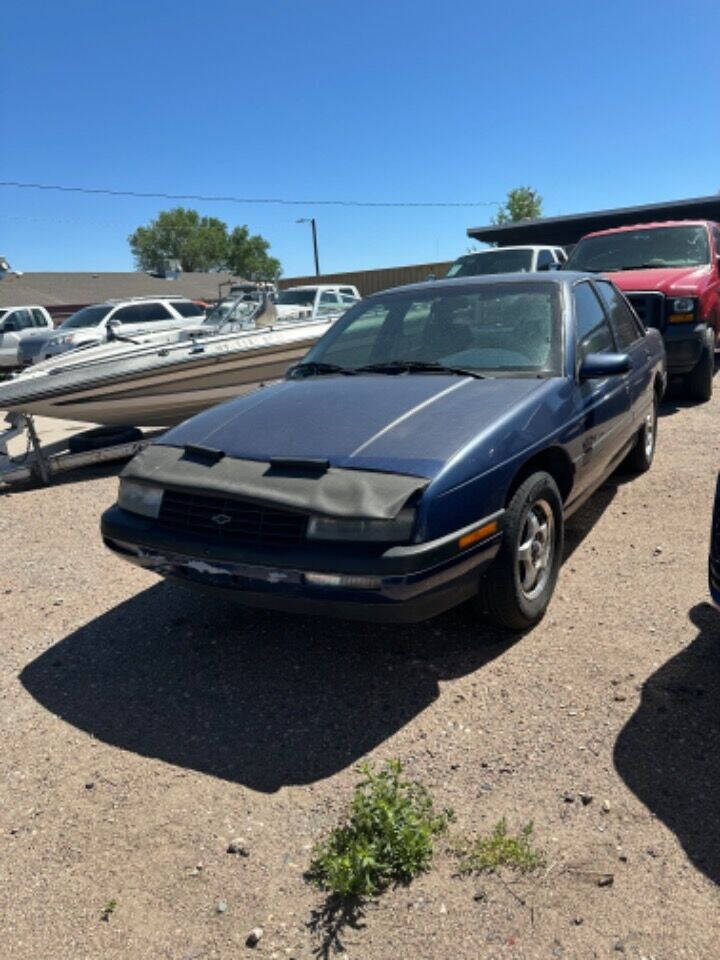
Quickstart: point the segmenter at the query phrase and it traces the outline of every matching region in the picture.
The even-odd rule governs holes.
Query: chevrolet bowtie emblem
[[[230,515],[225,514],[217,514],[211,517],[212,522],[221,526],[231,522],[232,518]]]

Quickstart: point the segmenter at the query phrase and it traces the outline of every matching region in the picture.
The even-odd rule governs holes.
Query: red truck
[[[715,350],[720,349],[720,226],[709,221],[687,220],[625,226],[587,234],[575,246],[564,269],[600,272],[608,276],[624,293],[645,325],[661,331],[666,347],[668,375],[684,377],[691,398],[701,401],[708,400],[712,394]]]

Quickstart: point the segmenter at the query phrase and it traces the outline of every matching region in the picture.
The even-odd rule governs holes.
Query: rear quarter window
[[[603,281],[596,281],[596,287],[606,308],[619,347],[623,350],[630,346],[645,334],[639,322],[623,298],[609,282]]]

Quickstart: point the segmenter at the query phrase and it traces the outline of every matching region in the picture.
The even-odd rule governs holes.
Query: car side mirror
[[[7,320],[6,320],[4,324],[0,329],[1,332],[15,332],[19,330],[19,324],[18,320],[12,318]]]
[[[582,381],[590,379],[598,379],[626,373],[631,369],[631,361],[628,353],[588,353],[584,359],[579,369],[579,379]]]

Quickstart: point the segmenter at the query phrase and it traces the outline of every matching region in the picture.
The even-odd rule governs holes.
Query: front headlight
[[[159,517],[163,494],[162,488],[127,479],[120,479],[118,497],[118,504],[121,508],[133,513],[148,517],[155,518]]]
[[[695,302],[694,298],[688,297],[684,297],[680,298],[677,298],[672,301],[672,313],[682,314],[693,313],[695,308]]]
[[[73,343],[77,334],[66,334],[64,335],[57,336],[51,339],[50,343],[55,345]]]
[[[415,511],[411,509],[404,509],[394,519],[386,520],[350,519],[321,516],[312,516],[308,522],[307,533],[308,539],[340,541],[384,542],[406,542],[410,539],[415,519]]]

